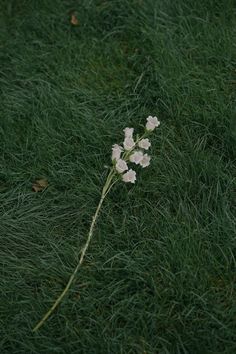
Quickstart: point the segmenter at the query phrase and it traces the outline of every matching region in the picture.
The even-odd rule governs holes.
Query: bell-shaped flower
[[[123,150],[123,148],[117,144],[114,144],[112,148],[112,161],[115,160],[116,160],[116,161],[120,159],[121,154]]]
[[[144,138],[146,139],[143,139],[138,142],[138,146],[143,149],[148,150],[151,145],[151,144],[148,138]]]
[[[125,134],[125,138],[133,138],[133,136],[134,128],[129,128],[127,127],[123,130]]]
[[[144,168],[149,166],[150,164],[151,157],[147,154],[144,154],[142,160],[140,161],[140,165]]]
[[[144,156],[142,151],[134,151],[130,156],[129,158],[131,162],[136,163],[134,164],[138,164],[142,161],[143,157]]]
[[[160,122],[157,117],[155,117],[149,116],[147,119],[146,128],[148,131],[152,131],[161,124],[160,123]]]
[[[131,150],[135,145],[135,143],[132,137],[126,137],[123,143],[124,149],[127,151]]]
[[[131,183],[135,183],[136,179],[136,172],[134,170],[130,169],[127,172],[122,175],[122,180],[127,183],[129,182]]]
[[[116,169],[118,173],[122,173],[127,170],[128,170],[128,166],[126,162],[124,160],[120,159],[119,159],[116,164]]]

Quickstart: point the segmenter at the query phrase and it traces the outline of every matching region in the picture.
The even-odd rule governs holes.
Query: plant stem
[[[79,261],[68,281],[67,285],[54,303],[48,311],[33,329],[33,332],[36,332],[44,323],[60,303],[68,291],[84,259],[84,257],[89,246],[93,233],[93,232],[95,225],[97,219],[103,202],[107,194],[108,193],[115,182],[111,183],[115,173],[113,168],[112,168],[108,176],[102,191],[101,197],[98,205],[94,215],[92,219],[92,223],[91,223],[87,239],[85,244],[82,250]]]

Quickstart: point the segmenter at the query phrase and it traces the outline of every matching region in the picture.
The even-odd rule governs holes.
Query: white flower
[[[120,159],[120,156],[123,150],[123,148],[117,144],[114,144],[112,148],[112,161],[115,160],[116,160],[116,161]]]
[[[135,145],[135,143],[132,137],[126,137],[123,143],[125,150],[131,150]]]
[[[123,130],[125,134],[125,138],[132,138],[133,136],[134,128],[127,128],[129,127],[126,128]]]
[[[143,157],[144,156],[142,151],[135,151],[130,157],[130,161],[136,164],[138,164],[142,161]]]
[[[157,117],[155,117],[149,116],[147,119],[146,128],[147,130],[152,131],[161,124],[160,123],[160,122]]]
[[[136,172],[133,170],[131,169],[129,170],[125,173],[122,175],[122,180],[127,183],[127,182],[134,183],[135,183],[136,179]]]
[[[128,166],[126,162],[124,160],[120,159],[119,159],[116,164],[116,169],[118,173],[122,173],[127,170],[128,170]]]
[[[151,145],[151,144],[148,138],[140,140],[138,144],[140,148],[142,148],[146,150],[148,150]]]
[[[142,159],[140,163],[140,165],[144,168],[150,165],[150,161],[151,157],[147,154],[144,154]]]

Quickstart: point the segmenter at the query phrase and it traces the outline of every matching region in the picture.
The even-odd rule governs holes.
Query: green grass
[[[235,118],[235,22],[233,1],[147,0],[19,1],[1,0],[0,67],[0,259],[1,263],[0,340],[0,354],[13,353],[158,354],[236,353],[235,196],[236,125]],[[158,116],[162,123],[152,141],[152,164],[149,169],[140,171],[136,186],[120,185],[115,187],[104,204],[86,260],[68,296],[41,330],[34,335],[31,330],[63,289],[78,259],[78,252],[84,243],[106,174],[104,166],[110,163],[111,144],[122,141],[123,128],[130,125],[141,131],[146,118],[149,114]],[[33,193],[31,187],[36,178],[47,178],[50,186],[42,193]],[[80,25],[73,28],[70,21],[70,11],[77,11]]]

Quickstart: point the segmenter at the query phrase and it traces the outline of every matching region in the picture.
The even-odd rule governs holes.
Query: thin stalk
[[[101,207],[106,196],[115,182],[111,183],[114,176],[114,168],[112,168],[108,176],[102,191],[101,197],[98,205],[94,215],[92,219],[92,223],[91,223],[87,239],[85,244],[83,248],[82,249],[79,261],[68,281],[67,285],[51,307],[43,317],[37,324],[33,329],[33,332],[36,332],[44,323],[49,317],[52,313],[57,307],[60,303],[68,291],[72,283],[75,278],[78,271],[80,267],[83,262],[85,255],[91,241],[94,229]]]

